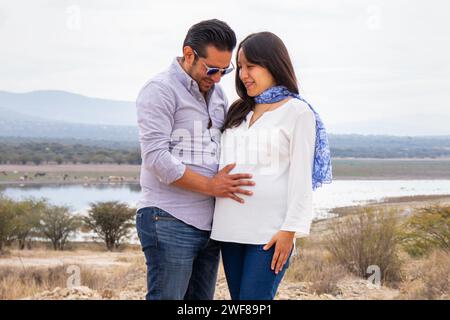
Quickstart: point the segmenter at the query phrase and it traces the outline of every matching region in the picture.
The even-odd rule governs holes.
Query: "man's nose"
[[[220,72],[217,72],[211,76],[212,80],[216,83],[219,83],[221,79],[222,76]]]

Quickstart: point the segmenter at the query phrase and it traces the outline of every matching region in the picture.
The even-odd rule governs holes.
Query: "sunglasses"
[[[206,75],[211,76],[219,72],[221,73],[221,76],[228,74],[234,70],[235,68],[233,63],[231,61],[231,66],[227,68],[222,68],[210,67],[205,63],[202,61],[207,71],[206,70]],[[195,51],[197,50],[193,50],[194,54],[198,57],[201,58],[199,54]]]

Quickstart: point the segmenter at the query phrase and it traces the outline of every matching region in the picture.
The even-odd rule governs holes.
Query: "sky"
[[[277,1],[255,0],[200,1],[88,0],[0,0],[0,91],[25,92],[37,90],[62,90],[100,98],[134,101],[141,87],[149,78],[166,69],[175,57],[181,55],[182,43],[189,26],[205,19],[216,18],[226,21],[236,32],[239,41],[252,32],[270,31],[276,34],[285,42],[294,64],[302,93],[316,108],[328,123],[342,123],[390,118],[433,116],[438,119],[447,116],[450,123],[450,18],[450,2],[442,0],[397,0],[393,1],[371,0],[281,0]],[[233,73],[224,77],[221,83],[231,101],[235,98]]]

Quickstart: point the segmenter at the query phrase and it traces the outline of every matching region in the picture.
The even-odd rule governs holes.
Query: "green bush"
[[[12,239],[18,241],[19,245],[19,249],[23,250],[27,246],[30,250],[31,246],[31,239],[34,237],[39,235],[39,231],[40,221],[42,213],[48,205],[44,200],[37,200],[30,198],[22,201],[14,202],[13,206],[14,216],[13,220]]]
[[[450,206],[434,205],[419,209],[416,213],[409,217],[403,225],[403,230],[401,234],[402,244],[403,248],[412,256],[422,256],[429,253],[432,249],[440,249],[450,253]]]
[[[121,241],[129,236],[129,231],[134,225],[135,210],[131,208],[126,204],[115,201],[111,202],[103,202],[91,203],[91,207],[89,210],[88,216],[83,218],[86,229],[93,231],[105,242],[106,246],[109,251],[119,248]]]
[[[65,246],[70,235],[76,232],[80,228],[81,224],[80,218],[70,213],[69,208],[62,206],[47,206],[43,212],[41,217],[39,230],[42,236],[50,240],[52,243],[54,250],[64,250]]]
[[[11,240],[13,232],[14,210],[14,201],[0,195],[0,252],[2,252],[7,241]]]

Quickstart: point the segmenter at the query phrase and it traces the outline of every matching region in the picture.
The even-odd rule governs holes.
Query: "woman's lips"
[[[255,84],[253,83],[255,82],[250,82],[252,83],[246,83],[244,84],[246,88],[247,89],[248,89]]]

